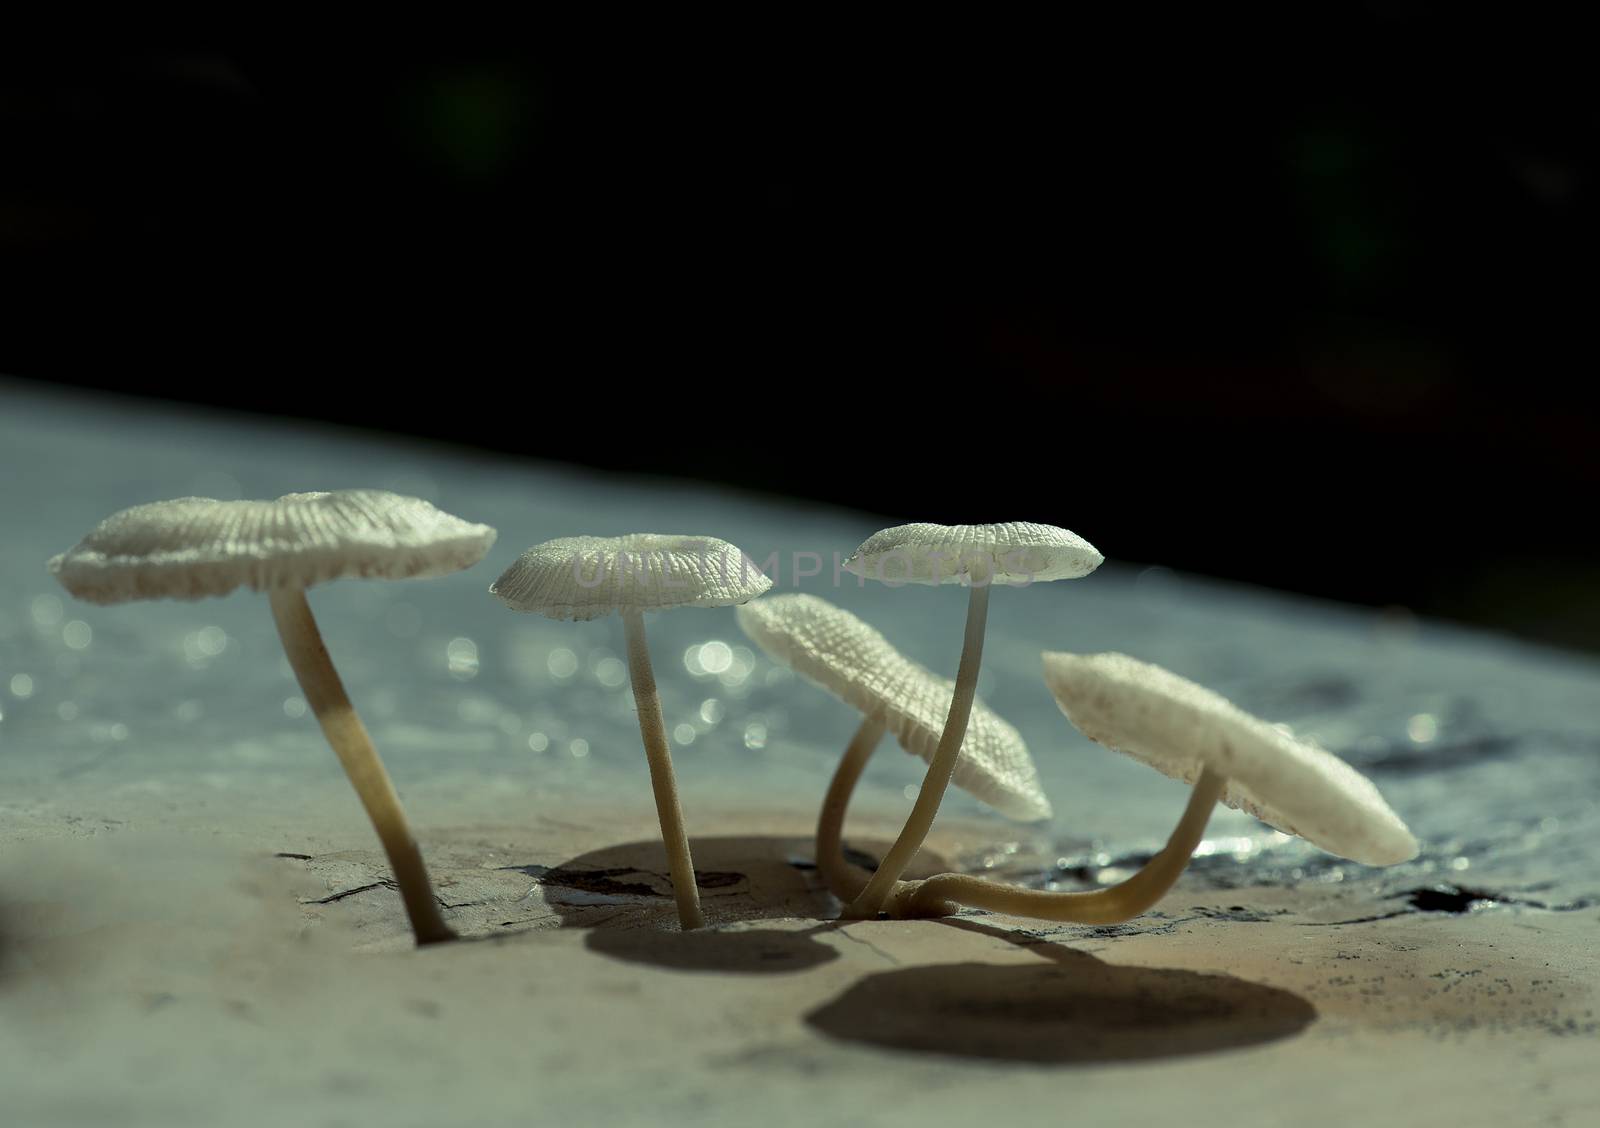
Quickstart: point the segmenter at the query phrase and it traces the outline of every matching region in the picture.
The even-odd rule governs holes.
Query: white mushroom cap
[[[994,524],[949,526],[926,523],[907,524],[882,530],[863,543],[841,567],[855,574],[895,585],[907,582],[930,585],[970,582],[1023,586],[1035,582],[1085,577],[1096,569],[1104,558],[1091,544],[1064,528],[1024,522]]]
[[[1193,783],[1206,765],[1229,779],[1221,801],[1245,811],[1280,830],[1306,838],[1328,852],[1374,866],[1407,861],[1419,852],[1416,839],[1367,778],[1327,751],[1286,734],[1282,729],[1243,711],[1219,695],[1158,666],[1117,653],[1089,654],[1044,653],[1044,678],[1062,711],[1087,737],[1141,761],[1174,778]]]
[[[434,577],[465,569],[479,561],[496,540],[496,530],[446,514],[424,500],[377,490],[358,489],[286,495],[274,501],[225,501],[190,497],[135,506],[105,519],[75,547],[49,561],[48,568],[73,596],[99,604],[158,598],[193,599],[224,595],[243,585],[257,591],[305,587],[344,577],[396,579]]]
[[[765,598],[739,608],[737,615],[741,627],[767,654],[868,715],[882,712],[886,725],[907,751],[931,762],[941,738],[953,696],[954,684],[904,657],[878,631],[849,612],[808,594],[786,594]],[[1020,733],[980,701],[975,699],[953,777],[955,783],[1006,816],[1027,822],[1051,817],[1051,807],[1040,786],[1037,771]]]
[[[771,581],[738,547],[716,538],[657,534],[636,534],[612,538],[583,536],[555,539],[529,548],[488,589],[514,610],[539,613],[555,619],[588,620],[617,611],[660,611],[682,606],[719,607],[743,603],[770,589]]]

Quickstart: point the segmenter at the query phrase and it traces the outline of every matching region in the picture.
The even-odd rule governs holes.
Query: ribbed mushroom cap
[[[942,734],[953,696],[954,684],[904,657],[878,631],[849,612],[808,594],[785,594],[759,600],[738,609],[740,627],[765,653],[868,715],[881,712],[888,728],[907,751],[931,762]],[[979,700],[975,700],[953,777],[955,783],[1006,816],[1027,822],[1051,817],[1051,807],[1040,786],[1037,771],[1020,734]]]
[[[1103,562],[1103,557],[1091,544],[1064,528],[1025,522],[949,526],[926,523],[907,524],[882,530],[863,543],[841,567],[865,578],[896,584],[907,582],[930,585],[971,581],[1013,586],[1087,576]]]
[[[1229,779],[1222,800],[1285,832],[1298,835],[1331,853],[1374,866],[1408,861],[1419,851],[1416,839],[1367,778],[1327,751],[1291,737],[1273,725],[1243,711],[1219,695],[1165,669],[1118,653],[1088,654],[1044,653],[1044,678],[1064,714],[1087,736],[1185,782],[1193,782],[1207,765]]]
[[[477,563],[495,541],[496,530],[446,514],[424,500],[377,490],[358,489],[286,495],[274,501],[227,501],[190,497],[135,506],[105,519],[75,547],[49,561],[48,568],[74,597],[101,604],[156,598],[193,599],[224,595],[243,585],[256,591],[305,587],[344,577],[396,579],[442,576]]]
[[[682,606],[719,607],[743,603],[770,589],[771,581],[736,546],[716,538],[657,534],[636,534],[612,538],[583,536],[555,539],[529,548],[488,589],[514,610],[538,613],[555,619],[588,620],[617,611],[659,611]]]

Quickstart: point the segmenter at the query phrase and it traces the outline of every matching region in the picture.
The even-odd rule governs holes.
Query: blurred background
[[[1105,21],[976,37],[948,27],[937,47],[910,33],[751,34],[735,47],[725,27],[615,40],[545,31],[403,54],[376,49],[15,52],[0,60],[0,373],[32,380],[368,428],[615,471],[681,476],[859,508],[865,530],[901,520],[1036,520],[1073,527],[1113,557],[1461,620],[1568,645],[1600,649],[1593,310],[1595,121],[1577,27],[1462,24],[1408,5],[1367,5],[1265,25],[1172,27]]]

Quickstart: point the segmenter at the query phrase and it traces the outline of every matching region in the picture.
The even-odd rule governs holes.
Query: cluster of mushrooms
[[[1375,866],[1414,858],[1418,843],[1369,781],[1333,755],[1163,669],[1120,654],[1044,653],[1044,679],[1064,714],[1087,736],[1194,786],[1187,808],[1164,849],[1121,884],[1089,892],[1037,891],[960,873],[903,881],[952,780],[1008,818],[1048,819],[1051,809],[1021,735],[975,697],[991,588],[1087,576],[1103,561],[1095,547],[1066,529],[1028,522],[972,526],[902,525],[872,535],[843,565],[849,572],[892,585],[962,583],[970,590],[963,646],[953,683],[908,660],[868,623],[812,594],[765,595],[772,583],[737,547],[714,538],[659,535],[555,539],[527,550],[489,589],[509,607],[567,621],[622,615],[632,687],[681,926],[690,930],[704,923],[645,633],[644,611],[737,606],[738,623],[766,654],[860,710],[864,718],[827,789],[816,832],[816,864],[847,918],[937,916],[972,907],[1039,919],[1103,924],[1132,919],[1156,903],[1181,874],[1219,800],[1340,856]],[[308,587],[345,576],[392,579],[441,576],[475,565],[495,542],[496,530],[448,515],[424,500],[373,490],[347,490],[249,502],[188,498],[133,507],[110,517],[48,567],[72,596],[96,603],[224,595],[241,586],[266,593],[295,676],[378,833],[419,945],[451,940],[419,849],[389,777],[331,662],[306,599]],[[872,873],[850,864],[842,847],[842,829],[851,793],[873,749],[890,730],[904,748],[930,764],[913,809],[897,839]]]

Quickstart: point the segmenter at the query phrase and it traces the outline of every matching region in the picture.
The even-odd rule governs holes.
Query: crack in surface
[[[838,928],[837,934],[869,950],[892,966],[897,967],[902,966],[900,961],[873,943],[863,938],[856,936],[845,928]]]
[[[334,893],[322,898],[312,899],[301,899],[299,903],[303,905],[319,905],[332,903],[357,894],[379,888],[396,889],[396,885],[392,880],[382,879],[371,883]]]

